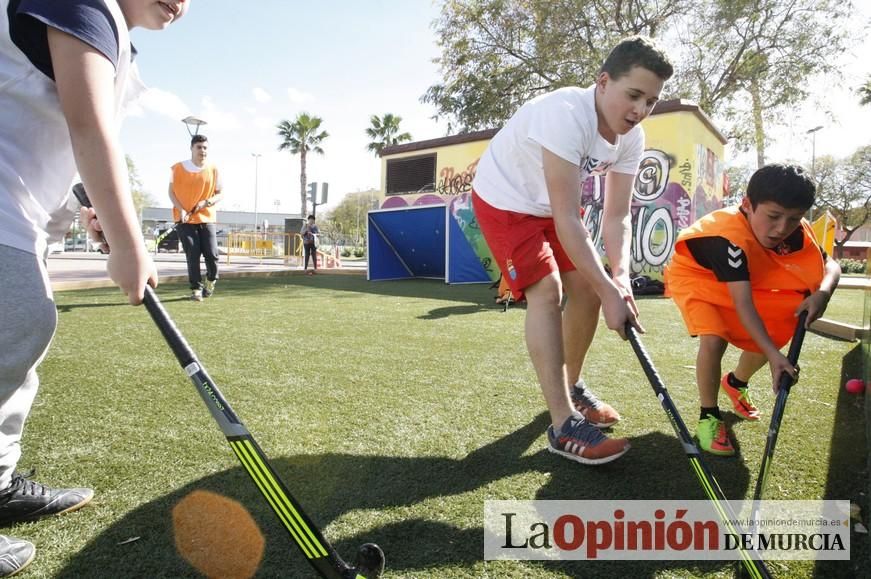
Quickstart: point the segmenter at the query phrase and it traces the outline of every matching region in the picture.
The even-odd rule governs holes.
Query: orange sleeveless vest
[[[209,199],[214,195],[217,182],[217,169],[211,165],[204,167],[202,171],[194,173],[184,169],[183,163],[178,163],[172,166],[173,182],[172,180],[173,191],[177,199],[182,206],[189,209],[193,208],[199,201]],[[204,223],[212,223],[216,222],[215,211],[214,207],[206,207],[191,216],[188,222],[193,224]],[[173,207],[173,220],[178,223],[181,219],[180,213],[177,208]]]
[[[741,324],[726,283],[717,280],[714,272],[698,264],[686,246],[686,241],[692,238],[721,236],[742,249],[748,266],[753,300],[756,309],[775,345],[780,347],[790,340],[795,328],[795,310],[807,294],[818,289],[825,274],[825,265],[813,232],[806,220],[802,220],[803,244],[801,250],[783,256],[762,246],[756,239],[746,218],[736,206],[709,213],[681,232],[675,244],[674,254],[664,273],[667,291],[681,311],[691,335],[711,334],[718,335],[744,350],[760,351]]]

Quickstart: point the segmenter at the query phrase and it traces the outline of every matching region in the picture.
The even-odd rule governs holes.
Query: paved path
[[[98,287],[108,287],[114,285],[106,273],[106,256],[98,253],[74,252],[66,252],[50,255],[47,261],[48,270],[53,290],[58,291]],[[287,265],[279,260],[251,258],[247,257],[234,257],[228,265],[226,256],[222,256],[219,266],[219,276],[224,278],[251,276],[287,275],[302,274],[301,266]],[[167,254],[161,253],[153,257],[158,268],[158,273],[161,283],[187,281],[185,255],[173,253]],[[366,275],[366,261],[345,261],[342,268],[320,269],[321,273],[351,274]]]

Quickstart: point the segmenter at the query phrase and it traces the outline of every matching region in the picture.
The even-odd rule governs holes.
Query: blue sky
[[[275,126],[282,119],[292,120],[302,110],[321,117],[330,136],[324,143],[325,156],[310,155],[307,172],[310,181],[330,182],[330,207],[345,193],[380,186],[380,160],[364,149],[369,141],[364,133],[372,114],[392,113],[403,117],[402,125],[416,140],[443,136],[446,129],[431,120],[435,110],[418,99],[437,78],[437,67],[431,61],[438,53],[430,23],[438,12],[428,0],[386,0],[305,2],[281,0],[194,0],[187,16],[164,31],[133,30],[133,41],[139,52],[137,59],[143,79],[152,90],[124,122],[121,144],[133,159],[143,183],[158,205],[169,205],[166,196],[170,165],[189,156],[189,136],[180,119],[191,114],[209,122],[200,130],[210,138],[210,155],[221,171],[227,196],[225,209],[254,210],[254,153],[259,153],[258,211],[274,211],[277,199],[283,212],[296,212],[299,208],[299,159],[279,152]]]
[[[318,3],[295,0],[194,0],[187,16],[164,31],[133,30],[141,76],[151,90],[126,120],[121,135],[124,150],[132,157],[145,187],[159,205],[166,206],[170,164],[189,157],[189,136],[180,119],[191,114],[210,123],[200,131],[209,136],[211,157],[221,170],[226,196],[225,209],[254,211],[255,160],[251,153],[261,153],[258,163],[258,211],[299,211],[299,159],[278,151],[275,125],[304,111],[322,117],[330,138],[324,142],[325,155],[309,157],[308,181],[330,182],[330,208],[346,193],[380,187],[380,161],[365,149],[370,115],[389,112],[403,117],[403,126],[417,141],[445,135],[446,125],[432,121],[434,109],[418,100],[429,86],[439,81],[438,67],[431,60],[440,54],[431,25],[439,7],[429,0],[324,0]],[[813,84],[814,99],[770,132],[777,142],[769,151],[769,160],[791,159],[810,164],[811,140],[804,131],[820,124],[826,127],[816,133],[816,155],[846,155],[859,146],[870,143],[871,107],[859,108],[856,95],[827,81]],[[866,33],[864,41],[854,45],[840,64],[846,86],[855,87],[871,72],[871,41]],[[857,21],[867,22],[868,8],[860,6]],[[737,159],[751,163],[752,156],[741,155]]]

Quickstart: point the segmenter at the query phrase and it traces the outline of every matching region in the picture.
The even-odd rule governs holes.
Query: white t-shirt
[[[472,186],[482,199],[496,208],[535,216],[550,217],[552,213],[543,170],[542,147],[579,167],[581,182],[591,175],[602,175],[610,171],[634,175],[637,171],[644,149],[644,132],[639,124],[624,135],[618,135],[615,144],[608,143],[598,132],[598,122],[595,107],[595,86],[584,89],[576,87],[563,88],[537,97],[523,105],[494,137],[479,162]]]
[[[0,0],[0,244],[43,256],[49,242],[62,238],[78,210],[78,204],[70,192],[76,170],[67,122],[61,110],[51,67],[45,28],[51,26],[79,38],[101,52],[115,67],[115,92],[116,130],[119,126],[124,106],[144,89],[132,60],[132,49],[126,22],[117,0],[80,0],[76,2],[47,2],[23,0],[10,6],[10,0]]]

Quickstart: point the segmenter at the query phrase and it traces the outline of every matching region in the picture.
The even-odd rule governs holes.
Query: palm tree
[[[365,130],[366,134],[372,140],[366,148],[377,156],[380,156],[382,151],[385,147],[392,146],[405,141],[411,141],[412,138],[409,132],[399,133],[402,118],[386,112],[380,119],[377,115],[371,115],[370,120],[371,126]]]
[[[323,155],[324,152],[320,145],[329,135],[326,131],[320,131],[322,119],[304,112],[299,114],[293,122],[283,120],[277,125],[278,135],[282,140],[278,148],[279,151],[288,150],[292,155],[300,154],[300,193],[302,216],[308,215],[306,189],[307,180],[306,171],[306,159],[308,152],[314,152]]]

